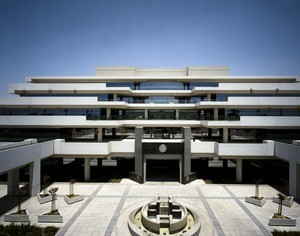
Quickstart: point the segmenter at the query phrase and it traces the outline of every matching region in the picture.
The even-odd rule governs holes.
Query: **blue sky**
[[[105,0],[0,0],[0,96],[7,96],[8,83],[25,83],[25,76],[52,75],[94,75],[94,67],[99,66],[127,65],[141,67],[182,67],[200,65],[224,65],[231,66],[231,75],[300,75],[300,0]]]

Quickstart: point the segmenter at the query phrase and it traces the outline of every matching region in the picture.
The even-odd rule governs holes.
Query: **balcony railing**
[[[106,116],[99,116],[93,115],[95,116],[86,116],[87,120],[203,120],[213,120],[224,121],[228,120],[232,121],[236,121],[240,120],[240,117],[238,116],[221,116],[217,117],[211,116],[199,116],[201,117],[195,116],[179,116],[178,119],[174,116],[162,115],[164,116],[148,116],[148,119],[145,119],[145,116],[141,115],[135,116],[112,116],[112,115],[108,117]]]
[[[227,101],[227,99],[225,98],[212,99],[208,100],[207,98],[201,99],[194,99],[190,100],[180,99],[171,99],[173,98],[167,99],[126,99],[122,100],[119,98],[115,99],[117,100],[112,99],[104,100],[97,100],[100,102],[124,102],[132,104],[195,104],[199,102],[205,102],[209,101],[210,102],[214,102]]]

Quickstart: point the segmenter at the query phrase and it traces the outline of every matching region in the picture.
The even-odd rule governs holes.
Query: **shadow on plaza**
[[[7,212],[16,207],[17,207],[17,197],[11,196],[7,196],[7,195],[0,198],[0,215],[4,215]],[[30,198],[30,196],[25,196],[24,198],[23,196],[21,201],[23,202]]]
[[[17,207],[18,203],[18,197],[14,196],[10,196],[6,195],[0,198],[0,215],[2,215],[14,208]],[[31,197],[29,195],[25,195],[20,198],[21,200],[21,204],[25,201]],[[20,188],[24,189],[28,194],[29,190],[29,186],[30,185],[26,184]]]

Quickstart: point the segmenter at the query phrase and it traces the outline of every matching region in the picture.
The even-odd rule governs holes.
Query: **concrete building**
[[[9,84],[9,92],[18,96],[0,98],[0,127],[2,143],[0,145],[0,174],[7,173],[8,194],[13,194],[19,185],[19,168],[29,166],[30,186],[31,194],[35,195],[40,191],[41,177],[41,161],[48,158],[71,160],[75,158],[85,160],[82,169],[86,181],[90,180],[90,169],[93,161],[103,166],[119,166],[122,159],[131,160],[134,164],[129,177],[140,183],[147,182],[153,166],[171,165],[178,182],[186,183],[195,179],[198,165],[208,165],[209,160],[221,160],[224,169],[228,166],[228,159],[235,168],[236,182],[243,182],[243,162],[250,160],[267,160],[271,161],[282,160],[288,164],[289,193],[300,199],[300,78],[295,76],[229,76],[229,67],[190,67],[179,69],[143,69],[132,67],[96,67],[96,76],[27,77],[27,84]]]

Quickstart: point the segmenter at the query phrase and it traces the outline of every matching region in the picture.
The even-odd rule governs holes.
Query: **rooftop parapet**
[[[111,66],[113,67],[96,67],[95,72],[95,76],[229,76],[229,67],[225,66],[192,66],[185,68],[138,68],[129,66],[123,67]]]

